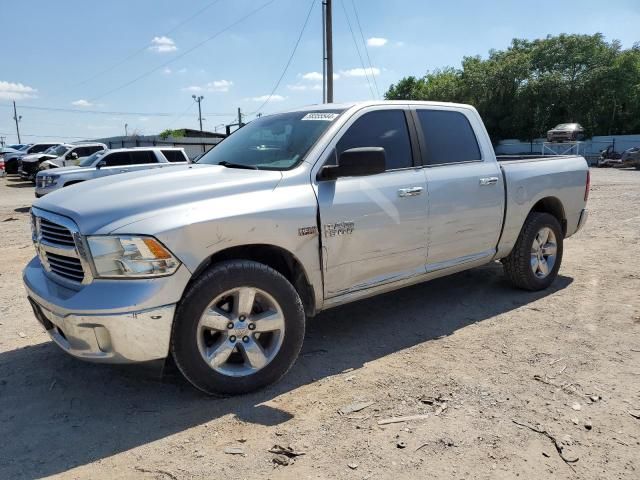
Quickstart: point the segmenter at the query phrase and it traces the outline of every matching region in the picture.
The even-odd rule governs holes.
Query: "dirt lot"
[[[553,288],[540,294],[513,290],[502,277],[499,263],[326,312],[310,322],[302,357],[283,382],[258,393],[237,398],[219,399],[205,398],[175,376],[161,381],[147,370],[86,364],[66,356],[53,345],[33,317],[21,286],[20,271],[32,255],[27,212],[34,195],[31,187],[12,178],[0,179],[0,281],[0,479],[47,477],[173,479],[210,478],[395,478],[640,478],[640,418],[640,374],[640,171],[593,170],[590,215],[586,229],[565,243],[565,260]],[[277,444],[305,453],[284,466],[275,464],[270,448]],[[388,417],[427,414],[426,418],[380,426],[378,422]],[[360,411],[342,414],[338,411],[356,402],[373,403]]]

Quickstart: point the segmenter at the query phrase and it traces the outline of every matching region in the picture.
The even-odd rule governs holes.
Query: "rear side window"
[[[337,144],[338,155],[348,149],[360,147],[381,147],[385,149],[386,163],[387,170],[413,167],[411,147],[404,110],[380,110],[364,114],[353,123]]]
[[[40,153],[46,150],[52,146],[51,144],[43,144],[39,145],[34,145],[29,151],[29,153]]]
[[[465,162],[482,160],[476,136],[471,125],[465,115],[459,112],[438,110],[416,110],[425,143],[424,161],[425,165],[432,165]]]
[[[166,158],[169,162],[183,162],[187,161],[182,151],[178,150],[161,150],[162,153]]]
[[[105,156],[104,161],[106,162],[106,166],[121,166],[130,165],[131,163],[129,155],[129,152],[116,152]]]
[[[131,160],[131,164],[135,165],[142,164],[158,163],[157,158],[153,151],[130,151]]]

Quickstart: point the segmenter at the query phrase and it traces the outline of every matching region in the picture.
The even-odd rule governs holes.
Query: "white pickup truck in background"
[[[121,175],[97,180],[53,193],[33,204],[33,238],[38,255],[25,267],[23,278],[36,316],[60,348],[81,359],[105,362],[138,362],[171,357],[191,384],[208,393],[237,394],[263,387],[284,375],[298,356],[304,337],[306,318],[332,307],[496,261],[503,262],[507,278],[517,287],[541,291],[553,282],[561,265],[564,241],[585,224],[590,173],[582,156],[497,158],[477,110],[467,105],[406,101],[314,106],[258,118],[229,136],[194,164]]]

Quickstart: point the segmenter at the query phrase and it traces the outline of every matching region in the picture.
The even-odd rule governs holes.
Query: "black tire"
[[[561,264],[563,251],[563,238],[562,229],[557,219],[552,214],[537,212],[531,212],[525,221],[517,241],[511,253],[502,261],[506,277],[515,287],[531,291],[538,291],[548,288],[556,277]],[[539,231],[545,227],[551,228],[556,238],[557,251],[554,266],[545,278],[537,277],[531,267],[531,249],[535,238]]]
[[[278,381],[292,366],[297,358],[303,343],[305,328],[305,315],[302,302],[296,290],[286,278],[275,270],[265,265],[254,261],[234,260],[215,265],[202,274],[188,290],[179,305],[173,325],[171,341],[171,352],[178,368],[187,380],[196,388],[210,395],[233,395],[251,392]],[[247,286],[260,289],[272,296],[281,307],[285,320],[284,338],[280,349],[272,361],[255,373],[239,377],[228,376],[216,371],[207,364],[200,354],[197,343],[197,326],[204,309],[218,296],[227,291],[242,286]]]
[[[5,163],[5,170],[6,174],[14,174],[18,173],[18,164],[17,160],[10,160]]]

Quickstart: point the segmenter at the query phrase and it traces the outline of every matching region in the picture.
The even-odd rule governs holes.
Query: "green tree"
[[[386,99],[408,99],[463,102],[474,105],[482,116],[493,141],[508,138],[531,140],[541,136],[550,128],[559,123],[579,121],[590,134],[601,135],[640,132],[640,45],[624,51],[618,41],[607,42],[601,34],[589,35],[563,34],[536,40],[514,39],[506,50],[491,50],[486,58],[476,57],[464,57],[460,69],[449,67],[428,72],[421,79],[410,75],[391,86],[385,95]]]

